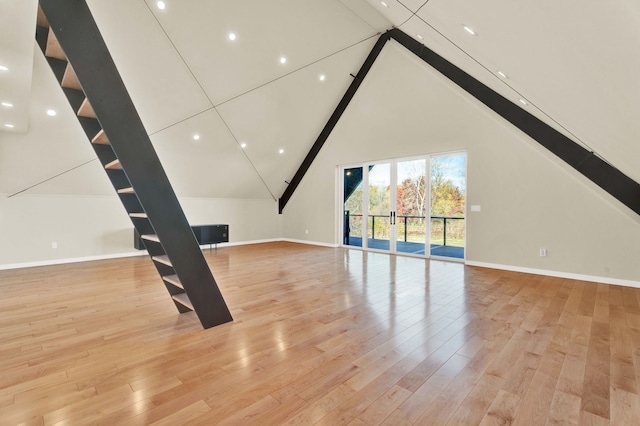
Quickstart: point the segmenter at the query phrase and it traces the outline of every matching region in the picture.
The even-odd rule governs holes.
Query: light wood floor
[[[512,424],[527,425],[564,424],[605,425],[640,425],[640,290],[562,279],[469,267],[460,264],[283,243],[224,248],[206,254],[236,321],[204,331],[192,313],[179,316],[148,258],[141,257],[0,272],[0,424],[130,425],[145,424],[273,424],[378,425]]]

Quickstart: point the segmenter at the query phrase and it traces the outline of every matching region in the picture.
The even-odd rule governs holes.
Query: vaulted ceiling
[[[164,0],[165,8],[160,10],[156,0],[86,0],[178,195],[192,197],[279,198],[290,180],[377,39],[379,33],[396,26],[514,102],[599,155],[640,182],[640,144],[635,141],[640,132],[640,84],[636,79],[640,66],[640,4],[627,0],[612,0],[605,3],[487,0],[418,0],[275,0],[268,2],[256,0]],[[0,193],[110,195],[112,191],[94,155],[34,41],[36,1],[0,0],[0,65],[6,63],[9,70],[0,71],[0,100],[14,107],[0,106]],[[58,113],[53,118],[45,113],[50,108]]]

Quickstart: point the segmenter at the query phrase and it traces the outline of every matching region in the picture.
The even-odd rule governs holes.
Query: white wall
[[[0,268],[62,260],[128,254],[136,251],[133,247],[133,226],[118,198],[114,196],[67,196],[45,195],[19,195],[9,198],[0,196]],[[230,242],[252,241],[278,238],[281,234],[281,218],[277,213],[277,206],[273,200],[214,199],[187,199],[179,200],[191,224],[225,223],[230,225]],[[59,245],[55,250],[51,246],[52,241]]]
[[[278,213],[277,201],[267,199],[229,199],[180,198],[180,202],[190,224],[194,225],[205,224],[229,224],[229,243],[260,241],[280,238],[282,231],[282,218]]]
[[[284,237],[337,245],[337,165],[365,161],[467,149],[468,156],[467,205],[482,205],[481,213],[467,212],[467,261],[636,281],[640,280],[640,217],[634,213],[464,92],[394,42],[389,42],[284,211]],[[539,257],[541,247],[548,249],[548,257]]]
[[[43,262],[61,259],[76,258],[132,252],[133,248],[132,225],[117,197],[94,196],[18,195],[10,198],[2,197],[0,203],[0,266],[36,262]],[[52,242],[57,242],[58,249],[51,248]]]

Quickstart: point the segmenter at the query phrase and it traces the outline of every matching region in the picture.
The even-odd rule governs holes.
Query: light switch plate
[[[481,210],[481,206],[479,205],[471,205],[471,211],[474,212],[480,212]]]

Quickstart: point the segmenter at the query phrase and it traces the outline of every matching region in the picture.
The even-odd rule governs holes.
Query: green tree
[[[465,206],[465,200],[464,195],[461,189],[453,183],[452,179],[446,179],[442,170],[438,162],[434,161],[432,165],[431,203],[431,213],[435,216],[439,216],[460,217],[464,216]]]

